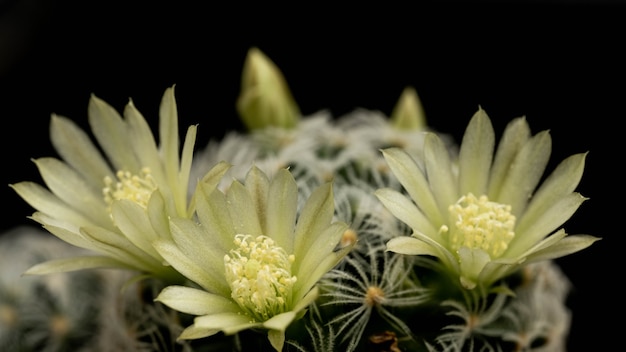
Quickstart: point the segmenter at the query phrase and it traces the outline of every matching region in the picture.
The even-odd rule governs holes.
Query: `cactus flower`
[[[196,316],[194,323],[183,331],[178,339],[197,339],[218,333],[233,334],[249,328],[267,330],[270,343],[279,352],[285,343],[285,331],[291,322],[302,317],[307,308],[318,296],[317,284],[321,277],[335,266],[350,251],[351,245],[338,250],[338,244],[348,224],[333,221],[334,203],[331,183],[320,186],[311,194],[302,208],[298,209],[298,191],[294,176],[286,169],[282,169],[271,179],[258,168],[254,166],[248,173],[244,183],[235,180],[225,192],[216,186],[220,183],[220,172],[202,180],[196,192],[197,218],[199,222],[184,218],[172,218],[172,239],[158,239],[154,245],[158,252],[176,269],[200,287],[168,286],[155,299],[176,310]],[[222,167],[223,162],[214,167]]]
[[[156,212],[163,207],[168,215],[187,217],[192,213],[188,200],[188,181],[196,132],[195,125],[188,128],[181,158],[179,154],[178,118],[173,87],[165,90],[160,107],[160,143],[158,147],[147,122],[131,101],[126,106],[123,118],[107,103],[94,95],[90,99],[88,109],[90,126],[100,146],[95,145],[86,133],[66,117],[53,114],[51,124],[51,140],[62,160],[50,156],[34,160],[47,187],[26,180],[10,186],[37,211],[31,217],[57,237],[73,245],[90,250],[97,254],[52,260],[36,265],[27,271],[28,274],[40,274],[100,267],[130,269],[165,279],[178,281],[182,277],[163,264],[163,258],[149,245],[154,239],[169,234],[168,225],[155,226],[151,224],[149,211]]]
[[[383,150],[383,154],[391,170],[409,195],[390,189],[380,189],[375,193],[389,211],[413,230],[412,235],[395,237],[387,243],[387,250],[408,255],[424,255],[437,257],[452,275],[457,277],[465,289],[488,288],[498,280],[519,269],[521,265],[542,260],[558,258],[586,248],[600,238],[587,235],[569,235],[560,226],[573,215],[586,198],[574,191],[582,176],[586,153],[575,154],[563,160],[538,188],[551,152],[551,139],[547,130],[532,136],[525,117],[518,118],[509,123],[494,155],[495,137],[490,118],[480,108],[470,121],[463,138],[457,161],[451,159],[450,154],[436,134],[430,133],[425,137],[423,167],[418,165],[406,152],[396,148]]]

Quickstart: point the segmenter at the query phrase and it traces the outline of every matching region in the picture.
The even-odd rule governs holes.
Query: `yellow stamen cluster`
[[[449,238],[451,247],[455,251],[462,247],[467,247],[473,249],[481,249],[488,253],[492,259],[497,258],[502,255],[507,248],[514,236],[515,216],[511,214],[511,206],[489,201],[487,196],[483,195],[478,198],[470,193],[460,198],[455,204],[449,207],[451,223],[451,229]]]
[[[158,187],[148,168],[143,168],[141,171],[141,175],[134,175],[127,171],[118,171],[116,175],[118,180],[117,182],[109,177],[105,177],[104,181],[105,185],[103,189],[103,194],[105,202],[110,206],[115,200],[126,199],[134,201],[136,203],[146,207],[152,192]]]
[[[276,244],[272,239],[266,236],[257,236],[237,234],[234,242],[237,247],[224,257],[225,267],[225,276],[230,285],[232,298],[257,321],[264,321],[279,313],[285,312],[289,304],[293,285],[296,281],[296,277],[291,275],[291,265],[295,259],[294,255],[288,255],[284,249]]]

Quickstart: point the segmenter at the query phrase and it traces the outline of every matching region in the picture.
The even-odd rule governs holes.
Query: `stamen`
[[[144,167],[141,171],[141,175],[134,175],[127,171],[120,170],[116,174],[118,181],[116,182],[109,177],[105,177],[104,181],[105,185],[103,189],[103,194],[105,202],[110,206],[115,200],[128,199],[146,208],[149,199],[152,193],[157,187],[156,181],[152,178],[150,170]]]
[[[511,206],[489,201],[486,195],[476,198],[473,194],[469,193],[458,200],[456,204],[449,206],[449,212],[451,220],[449,238],[451,247],[456,250],[462,247],[466,247],[474,249],[479,248],[484,250],[489,254],[492,259],[497,258],[502,255],[515,235],[514,230],[516,218],[511,213]]]
[[[266,236],[257,236],[238,234],[235,238],[234,242],[237,247],[224,257],[226,278],[231,288],[231,295],[234,300],[257,321],[264,321],[275,315],[285,311],[291,302],[292,287],[296,281],[296,277],[291,275],[291,265],[295,260],[294,255],[288,255],[284,249],[276,245],[272,239]]]

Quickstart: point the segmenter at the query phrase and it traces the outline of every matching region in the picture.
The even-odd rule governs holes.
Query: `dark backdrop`
[[[3,165],[1,175],[2,231],[20,224],[34,224],[26,218],[33,211],[7,185],[22,180],[40,180],[31,158],[54,155],[48,137],[48,123],[52,112],[73,118],[85,128],[88,97],[94,93],[121,110],[131,96],[141,112],[156,126],[158,106],[163,91],[175,83],[181,126],[199,123],[199,146],[203,147],[210,138],[220,138],[227,128],[241,129],[234,106],[238,92],[241,70],[247,50],[256,45],[277,63],[284,73],[304,114],[327,108],[337,117],[359,106],[389,113],[405,86],[415,86],[425,107],[430,126],[453,135],[459,141],[466,123],[480,104],[490,116],[499,135],[508,120],[525,114],[534,133],[549,128],[554,144],[551,165],[574,153],[589,151],[585,173],[578,190],[589,199],[565,226],[569,233],[588,233],[604,238],[586,250],[558,261],[575,286],[569,301],[574,313],[570,341],[570,351],[586,350],[580,346],[594,346],[593,351],[607,351],[620,337],[618,327],[623,326],[624,300],[620,292],[624,266],[622,245],[624,136],[621,129],[624,116],[626,7],[616,2],[580,2],[472,3],[431,5],[354,7],[349,10],[308,4],[287,7],[190,5],[183,2],[155,5],[151,2],[79,1],[0,0],[0,107]]]

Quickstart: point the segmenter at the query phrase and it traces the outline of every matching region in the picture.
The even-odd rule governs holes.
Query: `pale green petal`
[[[231,313],[227,312],[225,313],[221,313],[196,317],[193,324],[198,328],[202,328],[211,330],[218,329],[229,335],[236,333],[240,331],[256,327],[262,326],[262,323],[253,322],[249,316],[239,313]]]
[[[199,328],[195,325],[191,325],[183,330],[177,339],[179,340],[183,340],[198,339],[211,336],[216,334],[221,331],[218,329],[211,329],[211,330],[204,328]]]
[[[444,218],[430,189],[430,186],[423,172],[407,152],[398,148],[389,148],[382,151],[384,157],[387,163],[394,175],[399,181],[420,209],[433,224],[434,228],[438,228],[444,224]]]
[[[201,267],[193,260],[187,257],[185,253],[180,250],[175,244],[170,241],[164,240],[157,240],[153,245],[160,255],[174,268],[184,276],[201,286],[208,291],[217,293],[223,296],[230,296],[230,288],[226,287],[223,281],[223,272],[211,274],[206,268]]]
[[[213,246],[226,252],[233,247],[233,241],[236,234],[228,208],[226,198],[222,192],[204,185],[200,185],[200,190],[196,195],[196,213],[200,222],[206,233],[210,235]]]
[[[308,307],[319,297],[320,291],[319,286],[315,286],[310,290],[292,307],[292,311],[298,313],[302,311]]]
[[[128,270],[136,269],[124,262],[116,260],[110,257],[102,256],[75,256],[77,257],[58,259],[52,260],[37,264],[28,269],[23,275],[43,275],[55,273],[102,268],[114,268]]]
[[[296,273],[297,279],[294,290],[294,297],[301,297],[319,282],[320,278],[333,268],[353,249],[353,245],[342,248],[338,251],[329,253],[316,267],[309,269],[310,271],[301,270]]]
[[[261,229],[259,234],[272,235],[266,231],[267,229],[267,216],[269,211],[268,206],[268,198],[270,186],[270,181],[266,174],[257,167],[253,165],[246,175],[244,186],[255,210]]]
[[[265,233],[274,239],[278,245],[285,249],[287,253],[293,253],[294,249],[293,242],[294,225],[296,224],[298,191],[297,185],[294,178],[289,171],[285,169],[280,169],[272,179],[267,206],[267,216],[266,229]]]
[[[90,185],[101,185],[105,176],[113,178],[115,177],[114,171],[112,171],[98,149],[93,143],[88,135],[71,120],[61,116],[53,114],[51,120],[50,131],[51,141],[54,147],[63,160],[79,172],[86,180]]]
[[[528,228],[519,230],[516,226],[515,232],[515,236],[511,242],[508,253],[513,256],[524,251],[535,243],[539,241],[548,234],[556,229],[568,220],[577,210],[580,206],[587,198],[583,197],[578,193],[572,193],[568,195],[553,201],[548,208],[543,209],[543,213],[537,214],[536,218],[528,220]]]
[[[273,348],[277,351],[282,351],[283,349],[284,344],[285,340],[285,334],[283,330],[269,330],[268,333],[268,338]]]
[[[319,234],[311,234],[315,241],[311,245],[307,251],[295,256],[296,261],[292,266],[292,271],[298,278],[296,286],[308,291],[326,271],[329,271],[336,263],[328,260],[337,254],[332,252],[337,246],[342,235],[349,225],[342,223],[333,223],[326,230]],[[308,286],[300,286],[306,282]],[[325,265],[333,265],[330,267]]]
[[[155,190],[152,194],[148,202],[147,209],[149,219],[151,226],[157,238],[164,239],[170,239],[172,238],[170,230],[170,218],[166,210],[165,201],[159,190]]]
[[[171,223],[172,237],[177,247],[187,258],[205,271],[205,275],[210,276],[213,283],[217,282],[221,283],[219,287],[212,286],[209,291],[223,293],[230,291],[224,278],[225,267],[224,264],[224,257],[227,252],[213,245],[212,236],[206,232],[192,220],[179,218],[172,218]]]
[[[549,208],[553,207],[553,204],[563,197],[572,193],[579,183],[583,173],[585,161],[586,153],[581,153],[569,157],[562,161],[542,184],[530,201],[524,215],[517,221],[516,228],[516,232],[526,232],[526,229],[532,227],[539,217],[546,213]]]
[[[37,212],[32,215],[32,219],[43,225],[43,228],[65,242],[78,247],[96,251],[97,249],[92,240],[86,238],[84,235],[80,234],[80,231],[76,224],[70,221],[66,221],[55,217],[51,217],[41,212]]]
[[[179,135],[178,120],[177,105],[174,96],[174,86],[166,89],[162,97],[159,109],[159,138],[160,148],[166,169],[167,181],[169,184],[173,184],[178,180],[179,151]]]
[[[525,117],[519,117],[509,122],[504,131],[496,151],[491,171],[487,196],[491,199],[498,199],[503,184],[508,176],[510,170],[510,166],[514,160],[518,152],[529,139],[531,134],[530,128]]]
[[[51,193],[48,189],[34,182],[24,181],[10,186],[22,199],[35,209],[39,211],[42,215],[51,216],[58,218],[78,226],[91,223],[91,220],[85,217],[85,216],[63,202],[55,195]]]
[[[518,264],[524,261],[530,255],[541,250],[548,248],[552,246],[564,238],[567,234],[564,229],[561,229],[556,232],[536,243],[531,247],[527,249],[521,254],[513,253],[504,253],[507,254],[499,258],[495,261],[502,263],[509,264]],[[522,249],[526,249],[520,247]],[[516,250],[517,253],[517,247]]]
[[[262,229],[258,215],[257,209],[253,200],[243,184],[238,181],[233,181],[226,195],[227,205],[230,215],[233,220],[232,225],[234,232],[240,234],[249,234],[254,236],[263,235]]]
[[[430,186],[438,206],[441,214],[447,214],[449,206],[456,203],[460,196],[458,189],[458,185],[452,169],[452,165],[449,154],[449,150],[437,135],[433,133],[427,133],[425,137],[425,144],[424,149],[426,173],[429,181]]]
[[[127,122],[129,139],[133,146],[132,150],[141,160],[142,167],[148,167],[155,180],[165,180],[164,170],[154,136],[149,125],[141,113],[136,108],[132,100],[130,100],[124,109],[124,117]]]
[[[206,188],[212,191],[217,187],[224,176],[227,172],[233,166],[225,161],[220,161],[214,166],[202,177],[201,182]]]
[[[458,250],[458,254],[461,274],[460,281],[463,286],[468,289],[472,289],[476,286],[479,275],[483,269],[490,261],[490,257],[488,253],[479,248],[474,248],[462,247]]]
[[[291,323],[296,318],[296,312],[292,311],[279,314],[272,317],[263,323],[263,327],[269,329],[284,332]]]
[[[400,254],[409,255],[425,255],[439,257],[440,253],[430,244],[416,238],[408,236],[401,236],[390,239],[386,245],[386,250]]]
[[[526,206],[543,174],[549,159],[551,152],[551,138],[548,131],[542,131],[529,140],[520,151],[511,165],[511,169],[503,186],[498,199],[489,199],[493,201],[512,206],[512,213],[516,218],[520,218],[526,208]]]
[[[88,116],[91,129],[100,146],[104,151],[115,170],[124,170],[129,171],[134,174],[138,174],[142,166],[139,163],[132,150],[132,145],[128,136],[128,130],[126,125],[117,111],[106,102],[92,94],[91,98],[88,105]]]
[[[478,197],[486,193],[489,177],[495,143],[495,134],[490,120],[485,111],[479,108],[470,121],[465,131],[462,141],[459,153],[459,190],[461,195],[465,195],[471,193]],[[458,196],[454,201],[458,200]]]
[[[161,258],[159,254],[154,249],[151,244],[157,237],[156,233],[153,231],[151,223],[144,208],[136,202],[125,199],[121,199],[112,204],[111,214],[115,224],[128,240],[147,254],[154,258]]]
[[[188,127],[183,146],[181,157],[181,162],[178,177],[178,182],[170,187],[176,187],[175,195],[177,209],[179,216],[190,217],[193,213],[193,208],[186,208],[189,185],[190,180],[189,179],[191,171],[195,143],[197,132],[197,126],[193,125]]]
[[[110,222],[102,194],[102,188],[97,189],[90,185],[86,184],[84,178],[66,164],[59,160],[54,158],[39,158],[34,161],[42,177],[48,188],[52,192],[67,204],[69,204],[79,212],[84,214],[95,223],[102,224],[109,224]]]
[[[181,312],[194,315],[206,315],[229,312],[234,313],[241,312],[241,308],[234,302],[228,298],[201,290],[189,287],[181,286],[167,286],[159,293],[155,300],[161,302],[169,307]]]
[[[127,238],[120,234],[103,228],[92,226],[87,226],[80,229],[83,236],[94,240],[93,244],[99,253],[107,254],[114,258],[127,263],[140,270],[151,272],[160,272],[162,264],[149,255],[141,249],[133,245]]]
[[[588,235],[569,235],[551,246],[537,251],[531,254],[527,258],[527,263],[558,258],[580,251],[588,247],[602,238],[600,238]]]
[[[315,236],[325,230],[331,222],[334,212],[334,200],[332,183],[327,183],[320,186],[313,191],[307,200],[300,213],[294,233],[294,255],[298,258],[302,258],[309,249],[312,248],[312,243],[316,240]]]
[[[434,226],[415,205],[401,193],[395,190],[387,188],[383,188],[375,191],[375,194],[388,211],[401,221],[408,225],[414,232],[419,232],[433,239],[433,240],[441,243],[443,241],[439,233]]]

